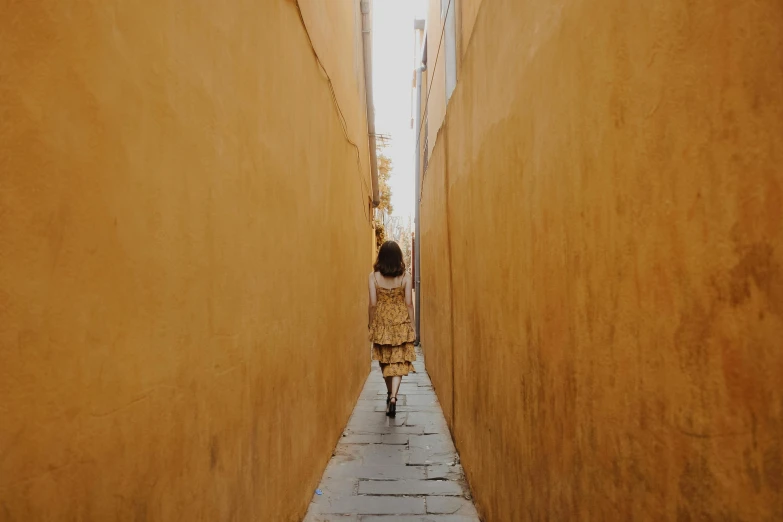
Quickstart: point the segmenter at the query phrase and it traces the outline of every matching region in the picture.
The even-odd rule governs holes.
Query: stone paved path
[[[416,373],[404,378],[400,389],[396,419],[385,417],[386,388],[376,362],[343,435],[323,475],[319,487],[323,495],[314,495],[305,522],[479,522],[450,433],[425,368],[422,352],[417,350]]]

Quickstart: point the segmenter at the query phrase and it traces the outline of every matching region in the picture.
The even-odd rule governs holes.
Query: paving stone
[[[428,392],[431,393],[435,391],[429,384],[415,383],[403,384],[398,390],[398,393],[403,394],[413,394],[424,393]]]
[[[419,412],[436,413],[440,413],[441,409],[439,405],[432,405],[428,406],[424,405],[408,406],[398,404],[397,409],[397,417],[399,417],[401,412]],[[374,409],[375,412],[386,412],[386,406],[384,405],[382,406],[376,406]]]
[[[360,514],[395,515],[418,514],[425,514],[425,501],[423,497],[400,497],[366,496],[358,495],[360,496],[346,497],[335,500],[328,504],[320,507],[318,513],[329,514]]]
[[[319,487],[324,494],[313,496],[305,522],[478,522],[463,472],[444,417],[421,358],[416,367],[421,373],[404,378],[398,397],[398,416],[393,419],[386,417],[385,386],[379,369],[374,365],[346,428],[324,473]]]
[[[406,516],[369,516],[359,517],[360,522],[480,522],[479,517],[474,517],[458,515],[410,515]]]
[[[336,459],[340,462],[361,462],[363,455],[362,447],[354,444],[338,444],[338,445],[333,454],[333,459]]]
[[[422,434],[428,435],[429,434],[444,434],[446,435],[451,434],[447,424],[444,422],[436,422],[434,423],[429,423],[425,424],[422,428]]]
[[[464,472],[460,464],[453,465],[447,464],[438,464],[424,467],[426,471],[426,478],[431,480],[436,479],[442,479],[457,480],[464,477]]]
[[[357,493],[360,480],[358,477],[350,476],[348,477],[336,478],[318,486],[324,494],[318,495],[314,492],[312,501],[320,500],[326,497],[331,497],[335,498],[340,496],[349,495],[353,495]]]
[[[417,426],[397,426],[369,425],[356,425],[346,428],[345,434],[358,433],[368,433],[391,434],[424,434],[425,429],[425,425]],[[377,414],[375,411],[373,414]]]
[[[380,444],[382,441],[382,434],[351,434],[349,435],[345,435],[341,438],[340,443],[343,444]]]
[[[409,445],[411,448],[418,447],[418,448],[431,449],[434,451],[455,452],[456,450],[450,438],[446,438],[439,434],[432,434],[428,435],[411,435],[409,438]]]
[[[445,427],[448,427],[445,419],[440,412],[440,408],[438,407],[436,412],[422,411],[407,413],[406,424],[411,426],[418,425],[428,425],[441,424]]]
[[[425,468],[420,466],[395,465],[340,465],[332,467],[331,464],[327,469],[324,475],[323,479],[344,478],[365,479],[380,480],[421,479],[427,478]],[[328,481],[322,480],[324,486]]]
[[[398,391],[398,397],[407,396],[429,395],[434,394],[434,390],[430,388],[415,386]],[[382,397],[385,402],[386,393],[385,388],[383,390],[378,392],[378,398]]]
[[[456,496],[428,496],[426,499],[426,506],[428,514],[446,514],[478,517],[478,514],[472,502],[462,497]]]
[[[317,513],[321,513],[328,509],[331,504],[341,499],[356,496],[358,489],[359,479],[354,477],[346,478],[331,478],[318,486],[322,491],[322,495],[318,495],[314,492],[308,512]]]
[[[430,394],[411,395],[406,403],[407,406],[427,406],[438,405],[438,400],[434,393]]]
[[[359,487],[358,491],[360,495],[463,495],[462,487],[457,482],[438,480],[407,480],[379,481],[363,480],[359,482]]]
[[[356,430],[379,426],[385,427],[392,426],[400,426],[404,425],[407,419],[407,413],[397,413],[396,418],[387,417],[385,414],[385,408],[377,412],[364,412],[378,418],[369,418],[357,417],[350,419],[347,428],[348,429]],[[378,412],[382,415],[377,415]]]
[[[303,522],[360,522],[359,515],[330,514],[323,514],[312,512],[308,512]]]
[[[408,459],[410,452],[407,448],[396,445],[376,445],[362,448],[362,463],[365,465],[407,465]]]
[[[368,403],[372,403],[374,407],[383,406],[385,409],[387,405],[386,402],[386,395],[385,393],[376,395],[374,400],[368,400],[363,402]],[[398,392],[398,405],[406,403],[406,398],[404,394]]]
[[[426,466],[436,464],[452,464],[457,460],[457,456],[456,452],[438,452],[421,448],[411,448],[408,464],[414,466]]]
[[[410,435],[406,434],[381,434],[381,443],[389,445],[407,445],[409,441]]]
[[[329,463],[327,468],[334,465],[340,465],[361,464],[360,457],[357,461],[357,457],[353,454],[339,453],[335,453],[332,457]],[[337,448],[336,452],[337,451],[342,451],[342,448]]]
[[[354,412],[371,411],[375,411],[379,408],[383,408],[385,412],[386,404],[385,398],[384,400],[360,400],[354,408]]]

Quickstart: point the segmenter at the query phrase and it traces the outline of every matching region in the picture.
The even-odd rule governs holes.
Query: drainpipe
[[[420,345],[420,305],[421,301],[420,282],[421,277],[420,262],[421,243],[420,220],[421,188],[420,190],[421,176],[421,132],[426,132],[426,130],[419,131],[421,128],[421,107],[422,85],[422,72],[426,69],[426,65],[423,65],[416,69],[416,90],[415,131],[417,134],[415,152],[415,222],[414,245],[414,270],[415,276],[414,280],[415,292],[415,321],[416,343]]]
[[[372,37],[371,30],[372,26],[371,11],[371,0],[361,0],[360,4],[362,19],[363,59],[364,63],[367,119],[369,138],[369,145],[372,191],[372,206],[377,207],[380,202],[377,161],[376,138],[372,80]]]

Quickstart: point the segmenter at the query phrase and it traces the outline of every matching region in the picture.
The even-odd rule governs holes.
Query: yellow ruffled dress
[[[416,373],[412,362],[416,360],[414,344],[415,338],[415,332],[412,326],[405,301],[405,291],[403,286],[389,289],[379,286],[375,281],[377,300],[376,311],[370,329],[369,339],[373,344],[372,360],[378,360],[384,377],[408,375],[409,371]]]

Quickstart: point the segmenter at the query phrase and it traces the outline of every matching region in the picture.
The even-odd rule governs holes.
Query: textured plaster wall
[[[600,9],[585,0],[562,2],[500,0],[482,5],[455,92],[424,180],[422,236],[422,322],[429,370],[443,404],[453,403],[449,418],[477,503],[487,520],[771,521],[783,519],[783,396],[780,385],[783,368],[783,8],[778,1],[605,2]]]
[[[459,22],[460,29],[459,42],[462,58],[467,51],[475,22],[482,2],[484,0],[451,0],[457,3],[457,7],[459,11]]]
[[[367,374],[365,285],[372,231],[366,217],[370,172],[357,167],[356,150],[346,142],[323,73],[318,69],[293,2],[182,3],[146,0],[132,3],[112,1],[5,3],[0,12],[0,521],[299,521]],[[363,110],[362,86],[339,99],[347,115]],[[354,48],[354,32],[330,33],[335,53]],[[346,86],[362,76],[336,71],[331,71]],[[353,27],[353,13],[338,9],[335,19]],[[318,40],[321,20],[309,21]]]
[[[370,189],[369,164],[369,146],[367,121],[363,58],[362,24],[360,6],[361,0],[324,1],[320,0],[298,0],[310,35],[326,70],[329,72],[338,101],[342,109],[350,139],[358,146],[360,167],[365,174],[368,193]],[[376,106],[384,101],[375,99]],[[382,63],[375,66],[382,67]]]
[[[447,420],[451,421],[453,392],[452,381],[452,373],[451,288],[452,283],[450,269],[448,223],[446,217],[448,213],[447,202],[445,190],[446,184],[444,164],[445,147],[436,147],[428,170],[425,176],[423,199],[426,203],[421,205],[421,234],[424,239],[421,243],[421,306],[420,331],[422,347],[426,347],[427,368],[431,378],[436,385],[440,402]]]

